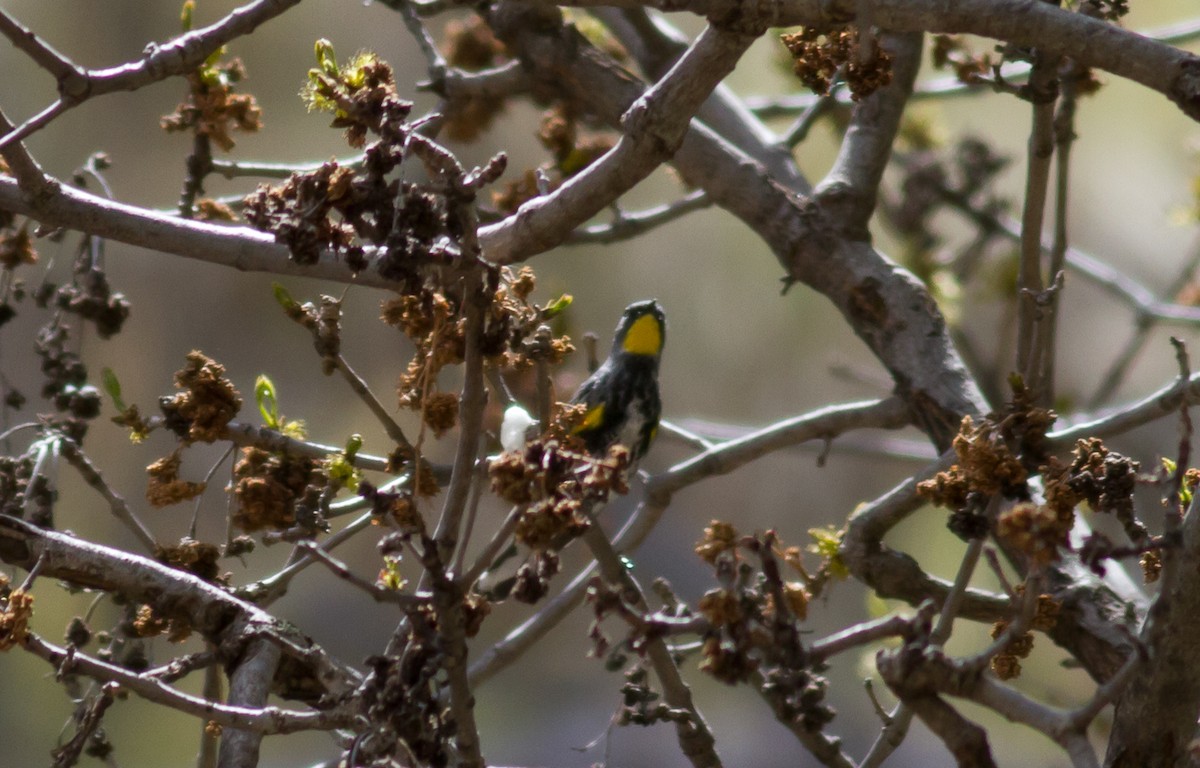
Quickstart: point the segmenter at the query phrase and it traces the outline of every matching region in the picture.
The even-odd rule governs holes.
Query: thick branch
[[[129,553],[37,527],[16,518],[0,515],[0,560],[29,570],[40,562],[40,574],[77,586],[117,593],[132,601],[149,604],[158,617],[180,619],[218,646],[227,641],[235,648],[237,643],[258,635],[270,638],[288,654],[289,667],[278,691],[279,695],[308,701],[324,693],[343,693],[357,685],[352,672],[336,665],[313,643],[289,625],[193,575]]]
[[[607,154],[553,192],[525,203],[513,216],[479,231],[486,257],[496,263],[510,263],[561,244],[573,230],[649,175],[658,165],[673,156],[682,141],[692,117],[723,78],[729,74],[755,37],[710,26],[661,80],[631,102],[620,120],[625,134]],[[534,32],[525,28],[534,22],[519,11],[497,14],[497,32],[503,37],[529,39]],[[561,27],[562,36],[552,41],[549,35],[534,35],[534,42],[545,45],[568,44],[575,30]]]

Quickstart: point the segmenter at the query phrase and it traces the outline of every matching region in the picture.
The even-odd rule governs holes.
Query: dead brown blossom
[[[1161,552],[1156,550],[1152,550],[1142,553],[1139,559],[1139,565],[1142,569],[1145,583],[1150,584],[1155,582],[1160,578],[1163,566]]]
[[[214,544],[198,541],[189,537],[184,537],[174,546],[160,548],[156,556],[159,561],[170,566],[190,573],[206,581],[214,583],[223,582],[219,561],[221,554],[220,548]]]
[[[1043,632],[1050,632],[1056,624],[1063,605],[1048,594],[1042,594],[1038,596],[1034,617],[1031,623],[1031,629]]]
[[[1004,493],[1008,495],[1020,495],[1028,474],[1019,457],[1014,454],[1003,438],[994,421],[987,418],[977,425],[970,416],[964,416],[959,433],[952,442],[959,461],[949,470],[938,474],[932,479],[918,484],[918,494],[932,503],[958,510],[967,504],[970,494],[975,493],[988,496]]]
[[[206,136],[224,151],[231,151],[236,143],[232,136],[234,130],[251,133],[262,128],[261,111],[253,95],[234,93],[235,85],[245,78],[245,69],[239,58],[220,64],[206,64],[187,76],[189,91],[187,98],[177,107],[175,112],[160,118],[161,127],[168,132],[193,131],[199,135]]]
[[[23,264],[32,264],[37,262],[37,254],[33,246],[27,221],[19,229],[0,228],[0,267],[6,270],[12,270]]]
[[[931,57],[934,67],[940,69],[952,68],[958,80],[966,84],[975,84],[985,80],[992,74],[995,63],[990,53],[974,54],[967,45],[961,36],[939,34],[932,37]]]
[[[1047,507],[1056,511],[1061,529],[1068,531],[1072,526],[1075,508],[1085,501],[1094,512],[1112,514],[1121,524],[1126,535],[1135,547],[1148,548],[1152,542],[1151,534],[1135,514],[1133,496],[1138,480],[1139,463],[1125,456],[1109,450],[1099,438],[1077,441],[1073,459],[1069,465],[1053,458],[1043,469],[1044,491]],[[1142,555],[1143,572],[1148,582],[1157,578],[1160,566],[1159,555],[1147,548]],[[1113,553],[1113,546],[1102,546],[1098,536],[1089,540],[1089,556],[1102,559]],[[1100,567],[1100,559],[1093,559],[1092,567]]]
[[[705,593],[697,604],[698,611],[707,618],[712,625],[719,627],[738,623],[744,619],[744,614],[741,608],[737,595],[729,590],[721,589],[713,589]]]
[[[281,186],[260,185],[255,192],[245,198],[245,216],[248,223],[260,229],[274,233],[277,242],[287,245],[295,262],[305,264],[316,263],[322,249],[331,249],[350,258],[361,258],[361,248],[356,245],[356,230],[353,223],[345,218],[335,218],[330,215],[337,207],[338,201],[347,201],[347,180],[352,174],[331,159],[315,171],[303,174],[295,173]]]
[[[413,490],[415,495],[425,497],[436,495],[439,491],[439,485],[432,468],[426,461],[422,460],[416,472]],[[397,448],[388,456],[388,472],[394,474],[412,471],[416,459],[411,449],[402,446]]]
[[[501,213],[507,215],[514,213],[524,202],[536,198],[539,194],[539,185],[536,172],[532,169],[527,169],[492,192],[492,204]],[[547,192],[552,191],[557,185],[551,182],[547,186]]]
[[[28,626],[33,613],[34,596],[18,588],[10,591],[5,600],[0,601],[0,652],[6,651],[23,642],[28,632]]]
[[[175,643],[181,643],[188,639],[192,632],[191,626],[184,620],[177,618],[167,619],[157,614],[151,605],[143,605],[138,608],[131,625],[134,636],[146,638],[166,634],[168,642]]]
[[[565,181],[585,169],[616,145],[616,137],[613,133],[583,130],[580,121],[567,105],[559,103],[543,113],[537,137],[544,147],[551,152],[553,162],[540,166],[547,192],[553,191]],[[502,213],[512,213],[523,203],[539,195],[537,171],[530,169],[493,193],[493,203]]]
[[[135,636],[144,638],[156,636],[166,632],[169,622],[164,618],[157,616],[150,605],[142,605],[137,610],[136,616],[132,624]]]
[[[736,555],[736,546],[739,536],[735,528],[729,523],[714,520],[704,529],[704,538],[694,548],[695,553],[711,565],[715,564],[717,557],[726,552],[732,552]]]
[[[623,446],[614,446],[605,457],[597,458],[580,451],[568,449],[557,441],[541,438],[527,442],[522,450],[502,453],[488,465],[492,489],[500,497],[514,504],[527,505],[518,522],[516,536],[518,541],[535,551],[556,550],[583,532],[589,524],[587,513],[591,505],[605,502],[612,493],[626,493],[629,456]]]
[[[998,516],[996,530],[997,536],[1036,563],[1047,564],[1057,559],[1061,548],[1067,546],[1067,536],[1070,527],[1064,529],[1057,515],[1048,507],[1023,501]]]
[[[1000,680],[1010,680],[1019,676],[1022,668],[1019,659],[1027,658],[1032,651],[1034,644],[1034,638],[1031,632],[1025,632],[1018,636],[1010,639],[1001,651],[992,658],[990,663],[993,671]],[[1005,621],[998,621],[992,626],[991,635],[992,639],[999,639],[1008,629],[1009,623]]]
[[[865,61],[859,50],[862,43],[857,26],[828,27],[806,27],[797,32],[782,34],[781,39],[793,58],[793,69],[798,78],[817,95],[827,95],[833,80],[840,71],[854,100],[862,99],[892,82],[892,55],[882,47],[873,35],[870,40],[870,51]]]
[[[175,385],[184,390],[171,397],[163,399],[160,404],[168,426],[187,442],[212,442],[224,438],[226,425],[240,410],[242,399],[239,392],[225,376],[225,368],[199,351],[192,351],[187,356],[186,366],[175,373]]]
[[[320,463],[307,458],[273,454],[254,447],[242,449],[242,458],[235,464],[233,492],[238,502],[233,517],[234,524],[243,531],[272,530],[285,530],[296,524],[296,505],[310,487],[323,488],[326,482]]]
[[[180,450],[176,450],[171,454],[156,461],[148,466],[146,470],[149,477],[145,497],[152,507],[161,508],[194,498],[203,493],[206,487],[205,483],[181,480],[177,475],[182,462]]]

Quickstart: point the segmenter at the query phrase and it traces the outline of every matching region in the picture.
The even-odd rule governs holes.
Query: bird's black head
[[[616,330],[613,347],[613,355],[623,354],[657,358],[661,353],[665,337],[666,320],[664,312],[654,299],[630,304],[625,310]]]

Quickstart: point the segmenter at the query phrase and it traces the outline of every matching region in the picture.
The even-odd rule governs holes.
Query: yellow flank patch
[[[604,403],[599,403],[588,411],[579,425],[575,427],[572,433],[575,434],[592,430],[599,428],[602,422],[604,413]]]
[[[623,348],[625,352],[637,355],[658,355],[662,345],[662,328],[657,318],[652,314],[645,314],[637,319],[630,327],[623,340]]]

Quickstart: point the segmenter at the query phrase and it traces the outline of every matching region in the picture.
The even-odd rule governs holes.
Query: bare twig
[[[188,32],[164,44],[150,44],[143,59],[106,69],[96,70],[83,69],[61,56],[50,57],[45,46],[35,51],[32,45],[22,48],[53,74],[58,82],[59,100],[15,130],[3,125],[4,135],[0,136],[0,150],[9,147],[43,127],[55,117],[92,98],[114,92],[134,90],[169,77],[186,74],[196,69],[215,51],[235,38],[249,34],[260,25],[297,4],[300,0],[257,0],[235,10],[219,21],[207,27]]]
[[[1054,105],[1057,94],[1058,57],[1037,51],[1027,91],[1032,105],[1032,119],[1029,139],[1025,189],[1021,222],[1021,246],[1018,277],[1018,316],[1016,369],[1039,400],[1044,398],[1040,350],[1036,346],[1039,324],[1044,320],[1039,301],[1045,286],[1042,270],[1042,229],[1054,141]]]
[[[300,550],[325,566],[336,575],[364,592],[374,600],[381,603],[392,603],[400,605],[413,605],[428,603],[428,598],[399,592],[383,588],[356,575],[343,563],[332,556],[323,548],[310,541],[300,541],[297,546]]]
[[[594,225],[579,230],[571,234],[563,244],[574,245],[594,243],[610,243],[630,239],[658,227],[671,222],[689,213],[710,207],[712,202],[703,190],[696,190],[674,202],[637,212],[627,213],[618,207],[610,223]]]
[[[696,768],[718,768],[722,763],[716,752],[714,736],[693,701],[690,690],[680,673],[679,669],[664,639],[654,636],[647,638],[645,651],[662,687],[664,701],[672,707],[685,710],[690,713],[689,719],[676,725],[677,738],[684,753]],[[617,551],[598,525],[593,523],[584,534],[584,538],[597,562],[600,572],[606,581],[621,588],[627,595],[633,605],[644,614],[648,608],[640,587],[622,561]]]
[[[337,369],[355,393],[367,406],[388,435],[397,446],[409,449],[413,448],[399,425],[370,389],[366,382],[353,369],[343,355],[339,354],[334,358]]]
[[[512,263],[557,245],[575,228],[643,179],[678,147],[692,117],[711,91],[733,68],[754,37],[708,27],[669,73],[645,93],[631,109],[625,120],[625,133],[614,148],[582,172],[573,177],[553,192],[524,204],[517,213],[503,222],[483,228],[480,237],[487,258],[497,264]]]
[[[64,439],[60,442],[63,457],[76,469],[87,484],[98,492],[106,500],[113,515],[129,529],[143,546],[148,555],[155,556],[161,548],[150,531],[133,513],[123,497],[116,492],[106,481],[87,455],[72,440]]]
[[[30,633],[24,643],[25,649],[47,661],[63,672],[75,672],[106,682],[113,682],[145,699],[230,728],[237,728],[261,734],[270,733],[290,733],[305,730],[327,730],[348,726],[353,720],[348,713],[338,710],[305,712],[282,710],[276,707],[255,707],[224,705],[199,698],[173,689],[157,679],[136,674],[121,667],[94,659],[76,650],[55,646]]]

